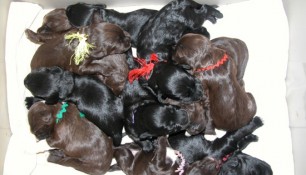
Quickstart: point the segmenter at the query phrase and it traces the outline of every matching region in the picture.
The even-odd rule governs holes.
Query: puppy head
[[[191,69],[195,69],[196,66],[201,62],[201,58],[205,57],[205,56],[211,48],[211,44],[209,39],[203,35],[190,33],[183,36],[182,36],[176,45],[174,53],[172,58],[175,63],[189,67]]]
[[[72,73],[65,71],[58,67],[51,67],[49,68],[43,67],[41,68],[35,69],[30,72],[26,77],[24,80],[24,84],[27,89],[31,92],[33,96],[40,97],[46,100],[47,103],[49,103],[53,104],[57,102],[61,99],[62,99],[66,98],[69,93],[71,93],[74,84],[73,79]]]
[[[219,161],[216,160],[210,157],[206,157],[201,160],[196,161],[190,164],[190,165],[187,169],[186,174],[193,175],[217,175],[219,171]]]
[[[47,138],[50,137],[54,129],[55,122],[55,118],[54,116],[57,110],[60,106],[56,104],[57,105],[47,105],[43,102],[41,101],[33,104],[30,108],[28,112],[28,120],[30,127],[31,132],[32,132],[39,141]]]
[[[188,103],[201,100],[203,97],[203,89],[200,81],[183,69],[182,67],[168,63],[161,62],[155,65],[153,72],[148,82],[149,86],[160,95],[164,98],[168,98],[176,100],[181,102]]]
[[[41,34],[48,33],[60,33],[65,32],[71,29],[72,27],[66,15],[66,13],[65,9],[61,8],[53,10],[52,11],[48,13],[44,16],[42,25],[39,29],[38,27],[37,33]]]
[[[220,170],[219,175],[230,175],[234,174],[255,175],[273,175],[273,172],[269,164],[266,163],[266,162],[241,152],[236,152],[222,165]]]
[[[89,54],[91,57],[96,58],[100,58],[107,55],[124,53],[125,52],[131,47],[131,38],[129,34],[118,26],[114,24],[108,23],[103,23],[94,24],[85,28],[81,29],[81,33],[84,33],[88,35],[88,42],[94,45],[94,47]]]
[[[67,17],[72,25],[78,27],[86,26],[91,24],[95,15],[96,14],[94,13],[99,11],[99,9],[103,9],[107,7],[106,6],[105,4],[93,4],[79,3],[75,3],[77,4],[69,5],[66,9],[66,13]]]

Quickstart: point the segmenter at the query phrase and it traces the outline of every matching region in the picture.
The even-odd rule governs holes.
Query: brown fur
[[[237,67],[237,76],[236,74],[237,80],[242,87],[244,87],[244,83],[243,79],[246,67],[248,62],[249,56],[249,54],[247,46],[245,42],[241,40],[236,38],[222,37],[217,37],[219,38],[212,39],[211,42],[212,45],[224,50],[225,50],[228,55],[232,58],[235,63]]]
[[[28,39],[33,42],[39,44],[41,44],[71,30],[74,28],[70,23],[66,15],[66,10],[63,8],[59,8],[51,11],[44,16],[43,21],[41,27],[38,28],[36,33],[28,29],[25,32],[27,36]]]
[[[28,114],[28,119],[31,131],[39,140],[46,139],[47,143],[54,149],[49,150],[50,156],[49,154],[48,161],[50,162],[74,168],[78,170],[89,174],[98,175],[104,174],[109,170],[113,155],[113,148],[112,140],[107,136],[96,126],[85,118],[80,118],[80,113],[74,104],[70,103],[67,108],[67,112],[63,113],[63,118],[56,124],[56,115],[61,109],[61,104],[59,103],[52,105],[47,105],[42,102],[36,102],[30,107]]]
[[[128,175],[176,175],[180,173],[175,170],[177,170],[182,160],[179,157],[174,160],[170,157],[168,157],[167,147],[171,149],[166,137],[162,136],[157,139],[155,150],[150,152],[145,152],[141,150],[134,155],[130,146],[131,145],[123,145],[119,147],[115,150],[114,156],[119,166],[124,173]],[[218,171],[215,166],[218,166],[218,162],[211,158],[204,158],[191,164],[189,164],[186,162],[183,168],[184,172],[183,174],[194,175],[203,175],[201,174],[210,175],[217,175]]]
[[[41,67],[48,67],[57,66],[80,75],[96,75],[117,95],[119,95],[123,89],[128,72],[128,68],[126,54],[124,54],[131,46],[129,34],[116,25],[102,22],[102,23],[93,24],[90,26],[71,31],[69,32],[77,32],[86,34],[88,37],[87,42],[95,46],[90,51],[89,56],[79,65],[74,64],[73,58],[74,50],[78,42],[75,40],[70,43],[64,37],[64,35],[54,38],[43,44],[38,48],[33,57],[31,63],[31,70]]]
[[[246,62],[242,60],[232,57],[234,50],[229,43],[229,48],[225,47],[222,49],[213,45],[208,38],[202,35],[194,34],[185,34],[177,44],[175,53],[173,59],[176,63],[186,65],[196,77],[200,79],[207,95],[209,99],[209,106],[207,106],[214,124],[216,128],[230,131],[238,129],[248,123],[254,116],[256,112],[256,105],[255,100],[251,93],[247,93],[238,81],[237,76],[237,72],[243,72],[240,70],[245,68],[245,65],[241,66],[238,64]],[[221,59],[225,53],[228,55],[229,59],[222,65],[214,69],[205,71],[197,72],[197,69],[212,65]],[[234,60],[241,60],[237,62]]]

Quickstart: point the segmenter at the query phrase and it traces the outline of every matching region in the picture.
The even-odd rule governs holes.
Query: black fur
[[[122,13],[112,9],[107,9],[103,6],[100,6],[96,4],[77,3],[72,5],[71,5],[66,8],[66,12],[68,19],[73,25],[78,26],[88,24],[88,19],[92,18],[93,12],[98,11],[102,19],[107,22],[115,24],[119,26],[124,30],[128,32],[131,36],[132,42],[132,46],[136,48],[138,35],[141,27],[145,24],[148,19],[157,12],[157,10],[149,9],[140,9],[126,13]]]
[[[157,53],[160,60],[166,60],[170,58],[172,50],[172,48],[180,38],[186,31],[192,31],[194,30],[208,32],[205,30],[203,30],[202,26],[205,20],[208,20],[215,23],[217,18],[221,18],[224,16],[217,10],[213,6],[204,5],[200,4],[192,0],[174,0],[166,5],[147,21],[141,29],[139,34],[137,46],[137,57],[142,58],[149,59],[152,53]],[[202,28],[201,30],[198,28]]]
[[[170,144],[172,148],[180,151],[184,156],[187,162],[191,163],[202,159],[208,156],[214,159],[221,160],[225,156],[239,149],[245,148],[248,143],[252,141],[256,141],[258,137],[253,137],[252,132],[263,125],[262,120],[258,117],[254,117],[254,119],[247,125],[233,132],[227,132],[222,138],[218,138],[211,142],[205,139],[203,135],[197,135],[188,137],[181,133],[176,135],[170,136],[168,139]],[[244,139],[245,139],[247,143],[244,143]],[[252,137],[250,138],[247,137]]]
[[[163,136],[181,131],[186,129],[189,124],[189,120],[188,117],[187,112],[183,110],[176,106],[170,105],[165,105],[157,103],[145,103],[138,106],[130,107],[130,113],[127,117],[125,123],[125,129],[128,136],[134,141],[141,146],[143,150],[147,152],[153,150],[153,141],[159,136]]]
[[[91,24],[93,17],[95,12],[99,12],[99,9],[103,9],[107,7],[106,6],[105,4],[91,4],[81,3],[77,3],[72,5],[67,6],[66,11],[66,15],[70,23],[71,24],[76,27],[78,27],[87,26]]]
[[[32,70],[32,72],[28,74],[24,81],[26,87],[35,97],[39,97],[45,99],[47,104],[53,104],[59,101],[70,101],[76,104],[79,110],[85,114],[91,122],[95,124],[109,136],[113,138],[114,145],[116,146],[120,145],[122,137],[123,121],[123,105],[121,99],[115,96],[111,90],[99,80],[92,76],[79,76],[68,71],[65,71],[58,67],[53,67],[47,68],[43,67],[41,68]]]
[[[264,161],[247,154],[238,151],[231,156],[230,156],[228,160],[222,164],[220,171],[218,175],[273,175],[273,172],[271,167],[268,163]]]
[[[141,83],[144,87],[148,88],[151,92],[157,96],[159,101],[162,102],[167,98],[175,100],[186,103],[190,103],[196,101],[198,101],[202,99],[204,95],[203,88],[200,81],[196,79],[193,75],[190,74],[181,67],[170,63],[163,62],[155,63],[152,73],[150,77],[147,81],[141,78]]]

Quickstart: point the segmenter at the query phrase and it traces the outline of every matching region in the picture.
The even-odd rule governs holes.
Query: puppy
[[[41,67],[43,68],[34,69],[25,77],[24,82],[25,87],[32,93],[34,97],[39,97],[45,99],[47,104],[54,104],[60,101],[69,101],[75,103],[80,111],[86,115],[88,120],[89,120],[99,127],[103,132],[112,138],[115,146],[120,145],[122,137],[123,121],[123,105],[121,99],[115,96],[115,95],[109,88],[96,78],[92,76],[85,76],[87,75],[80,76],[64,70],[58,67]]]
[[[115,149],[114,156],[117,162],[118,167],[127,175],[142,174],[175,175],[179,174],[198,175],[217,175],[218,171],[215,167],[219,165],[214,160],[209,158],[205,158],[199,161],[190,164],[186,162],[184,156],[178,151],[172,149],[169,144],[166,137],[162,136],[157,139],[155,145],[155,149],[149,152],[146,152],[142,150],[134,152],[136,150],[128,145],[123,145]]]
[[[162,104],[169,104],[179,106],[179,107],[187,112],[189,120],[190,120],[189,126],[186,128],[186,132],[190,135],[196,135],[202,133],[209,135],[214,135],[216,134],[212,119],[207,114],[208,110],[204,108],[206,101],[202,100],[190,103],[185,103],[174,100],[168,98],[162,102],[164,103]]]
[[[154,15],[143,25],[141,29],[138,37],[137,48],[137,58],[144,58],[149,62],[150,55],[154,53],[158,54],[158,58],[161,60],[168,60],[172,51],[172,48],[180,38],[185,31],[189,30],[196,30],[202,27],[205,20],[208,20],[215,23],[217,18],[221,18],[224,16],[217,10],[213,6],[204,5],[200,4],[192,0],[173,0],[162,8]]]
[[[215,139],[214,141],[210,141],[206,140],[202,134],[188,137],[183,133],[173,134],[168,139],[170,144],[172,148],[181,152],[185,158],[188,163],[192,163],[196,161],[200,160],[206,157],[210,157],[210,158],[219,162],[227,155],[228,155],[239,149],[241,150],[245,148],[250,142],[257,141],[257,137],[251,133],[263,125],[262,120],[256,116],[251,122],[237,130],[232,132],[226,132],[226,134],[220,138]]]
[[[170,63],[163,62],[159,62],[155,64],[151,74],[147,81],[143,78],[140,79],[141,84],[148,89],[157,97],[160,102],[163,102],[167,98],[175,100],[186,103],[189,103],[201,100],[204,96],[203,92],[203,88],[200,81],[196,79],[193,75],[190,74],[181,67]]]
[[[209,114],[216,128],[228,131],[233,131],[245,125],[254,117],[257,108],[255,100],[252,94],[245,92],[244,87],[241,86],[237,79],[237,65],[233,58],[228,54],[227,50],[221,49],[213,45],[205,36],[197,34],[185,34],[177,44],[172,60],[176,63],[182,65],[189,70],[189,72],[199,79],[202,83],[205,94],[208,96],[209,102],[206,107],[209,111]]]
[[[216,47],[221,49],[225,50],[228,55],[232,58],[236,65],[237,69],[237,76],[236,74],[237,80],[242,87],[244,87],[244,83],[243,79],[246,67],[248,62],[249,56],[249,54],[247,46],[245,42],[237,38],[222,37],[218,37],[211,40],[211,44]]]
[[[78,64],[71,59],[75,55],[75,51],[80,43],[75,39],[71,41],[65,39],[65,35],[62,35],[43,44],[37,49],[31,61],[31,69],[35,69],[41,67],[48,67],[57,66],[80,75],[97,75],[101,81],[111,88],[116,95],[120,94],[126,81],[127,75],[129,70],[127,62],[127,57],[125,53],[131,46],[129,34],[116,25],[108,23],[97,23],[87,27],[85,27],[70,33],[80,33],[88,36],[87,40],[93,47],[85,57],[85,61]]]
[[[96,126],[81,115],[76,106],[72,103],[57,103],[53,105],[48,105],[41,101],[35,103],[29,108],[28,115],[28,119],[31,131],[35,135],[38,140],[46,139],[47,143],[54,149],[49,150],[48,162],[50,162],[65,166],[72,167],[77,170],[90,174],[96,175],[105,174],[109,169],[113,156],[113,148],[112,140],[107,136]]]
[[[92,4],[80,3],[76,3],[78,4],[74,4],[67,6],[66,11],[66,15],[69,21],[73,26],[77,27],[81,27],[90,25],[92,22],[95,14],[99,14],[101,9],[107,8],[105,4]]]
[[[125,130],[127,135],[136,143],[141,146],[142,150],[148,152],[154,150],[153,143],[152,143],[157,137],[175,133],[186,129],[189,124],[189,120],[186,111],[182,110],[178,107],[170,105],[165,105],[157,103],[144,102],[141,104],[134,104],[134,106],[129,108],[130,112],[126,117],[125,122]]]
[[[273,175],[273,172],[270,165],[266,162],[264,161],[249,155],[241,152],[242,151],[237,151],[230,156],[228,160],[223,163],[220,170],[219,175],[269,175]]]
[[[131,36],[131,41],[132,47],[136,47],[137,45],[137,40],[140,29],[146,22],[150,17],[156,13],[157,13],[157,10],[149,9],[140,9],[126,13],[122,13],[112,9],[107,9],[104,7],[97,8],[97,4],[75,3],[77,4],[69,5],[66,9],[66,13],[69,21],[75,26],[81,26],[88,25],[87,19],[91,17],[93,15],[93,11],[95,10],[99,11],[99,14],[104,21],[115,24],[119,26],[124,30],[128,32]]]
[[[127,62],[127,58],[126,54],[111,54],[113,55],[108,55],[104,57],[101,59],[86,59],[82,65],[78,68],[81,73],[78,74],[85,75],[96,75],[103,83],[109,87],[116,96],[120,96],[121,95],[127,81],[127,76],[129,71],[129,67]]]
[[[123,145],[115,149],[114,156],[116,160],[118,165],[124,173],[128,175],[141,174],[149,174],[172,175],[180,173],[181,174],[185,171],[179,168],[180,166],[184,166],[184,159],[180,158],[177,152],[171,149],[168,142],[166,137],[159,137],[156,142],[155,149],[149,152],[144,152],[146,151],[141,150],[133,154],[134,150],[129,147],[130,146]]]
[[[146,88],[150,92],[157,98],[159,102],[166,104],[170,104],[169,100],[170,101],[174,101],[176,100],[180,101],[174,104],[175,105],[179,104],[188,114],[188,118],[190,119],[191,123],[187,129],[188,133],[193,134],[197,134],[204,131],[205,127],[207,133],[214,132],[210,123],[211,120],[207,119],[204,115],[205,112],[201,103],[203,102],[198,102],[203,96],[202,86],[198,80],[197,80],[182,68],[174,65],[170,63],[160,62],[155,64],[151,63],[143,66],[144,71],[145,70],[152,65],[153,69],[152,72],[148,79],[140,78],[139,81],[142,87]],[[131,78],[135,82],[134,78],[138,78],[137,72],[142,76],[142,69],[135,69],[136,73],[129,74],[129,78]],[[151,73],[147,72],[148,76]],[[184,103],[187,104],[180,105]]]
[[[38,28],[36,33],[28,29],[24,32],[29,40],[35,43],[40,44],[44,43],[49,40],[57,37],[57,36],[67,32],[75,28],[70,23],[66,15],[66,10],[63,8],[59,8],[51,11],[44,16],[43,21],[41,27]]]

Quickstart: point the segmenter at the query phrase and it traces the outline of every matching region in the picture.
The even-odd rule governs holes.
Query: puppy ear
[[[64,71],[61,77],[59,84],[60,88],[59,89],[59,98],[61,99],[65,99],[72,91],[74,84],[73,75],[74,74],[68,71]]]
[[[107,55],[107,48],[103,46],[98,46],[100,47],[95,47],[90,51],[89,55],[90,57],[98,59],[103,57]]]
[[[97,12],[101,7],[102,9],[106,8],[106,5],[104,4],[95,4],[95,5],[83,3],[79,3],[68,6],[66,9],[66,14],[71,24],[77,27],[86,26],[92,24],[94,18],[95,12]],[[98,13],[97,13],[98,15],[100,14]]]
[[[67,16],[69,21],[72,25],[76,27],[87,26],[91,21],[93,14],[94,10],[95,9],[88,4],[82,3],[78,3],[76,4],[71,5],[66,8],[66,16]]]

